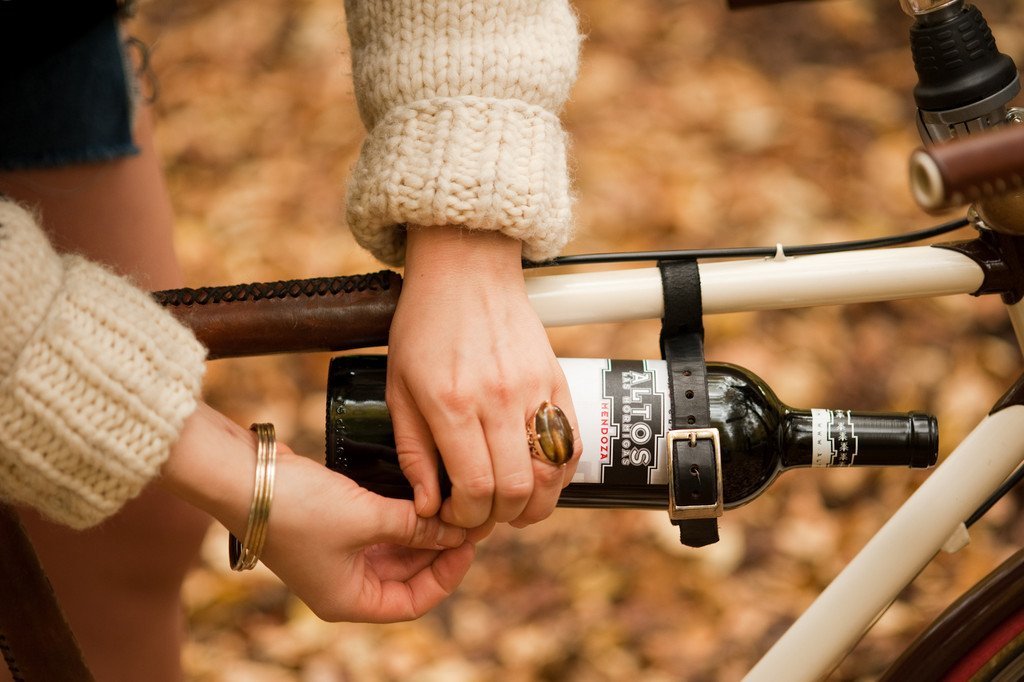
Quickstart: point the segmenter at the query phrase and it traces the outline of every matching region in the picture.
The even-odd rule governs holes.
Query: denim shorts
[[[128,62],[117,19],[112,16],[96,25],[72,43],[40,60],[36,60],[12,73],[0,73],[0,169],[10,170],[46,167],[107,160],[139,153],[132,137],[132,125],[137,92]]]

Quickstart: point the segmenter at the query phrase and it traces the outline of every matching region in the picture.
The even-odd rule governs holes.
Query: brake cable
[[[889,247],[925,240],[969,226],[970,222],[966,217],[938,225],[902,234],[870,239],[792,246],[750,247],[623,252],[609,253],[576,254],[558,257],[547,261],[522,263],[524,268],[533,268],[627,262],[743,258],[771,257],[776,255],[780,247],[785,255],[807,255]]]

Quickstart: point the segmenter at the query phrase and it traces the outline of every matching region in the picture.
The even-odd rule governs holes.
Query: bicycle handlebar
[[[1011,125],[915,151],[910,159],[910,182],[913,196],[923,209],[934,212],[1007,193],[1024,188],[1024,125]]]
[[[389,327],[401,288],[401,278],[396,272],[382,271],[377,273],[349,276],[159,291],[152,294],[158,303],[168,308],[182,323],[191,328],[208,350],[209,359],[316,350],[340,350],[386,345]]]
[[[275,353],[341,350],[386,345],[389,326],[401,288],[401,277],[396,272],[384,271],[367,275],[155,292],[154,297],[195,333],[208,349],[210,359]],[[712,314],[937,296],[978,291],[986,278],[981,267],[968,256],[953,250],[920,246],[789,257],[780,252],[775,258],[700,263],[704,314]],[[546,327],[659,318],[664,312],[661,276],[655,267],[527,277],[526,287],[530,302]]]

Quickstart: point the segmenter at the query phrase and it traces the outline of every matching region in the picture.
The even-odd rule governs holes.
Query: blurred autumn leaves
[[[560,510],[549,521],[521,532],[503,528],[481,547],[477,564],[456,594],[439,610],[416,623],[387,626],[320,623],[269,574],[228,575],[219,530],[186,587],[189,631],[185,665],[195,680],[736,680],[742,675],[923,478],[901,471],[788,474],[757,502],[724,517],[721,544],[701,551],[682,551],[664,514],[653,512]],[[730,13],[716,0],[578,0],[575,4],[586,35],[580,77],[563,118],[571,135],[578,235],[569,252],[805,243],[877,236],[933,223],[913,206],[906,187],[906,158],[917,143],[910,92],[915,80],[906,43],[907,21],[894,0],[837,0]],[[335,0],[150,0],[128,28],[150,45],[159,140],[178,217],[178,244],[192,286],[352,273],[380,268],[353,243],[343,224],[344,186],[364,133],[352,95],[342,3]],[[707,356],[750,367],[792,405],[930,411],[939,415],[945,454],[1022,370],[1020,356],[999,300],[959,298],[708,318]],[[314,458],[321,454],[327,357],[314,355],[211,362],[207,398],[242,422],[273,420],[283,439]],[[835,679],[866,679],[878,673],[923,624],[1024,539],[1016,500],[1006,500],[979,525],[968,548],[929,567],[836,673]],[[656,357],[657,321],[550,330],[559,356]],[[1024,8],[1009,0],[988,0],[983,6],[1002,49],[1020,61],[1024,49]]]

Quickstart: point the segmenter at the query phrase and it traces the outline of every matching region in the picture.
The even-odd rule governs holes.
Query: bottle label
[[[665,437],[669,424],[668,372],[665,361],[631,361],[596,359],[561,359],[560,363],[569,385],[578,419],[583,446],[583,455],[573,479],[574,483],[600,483],[629,485],[664,484],[668,481],[665,451]]]
[[[812,455],[812,467],[845,467],[852,466],[858,453],[858,439],[855,432],[855,427],[849,411],[818,409],[812,409],[813,448]]]

